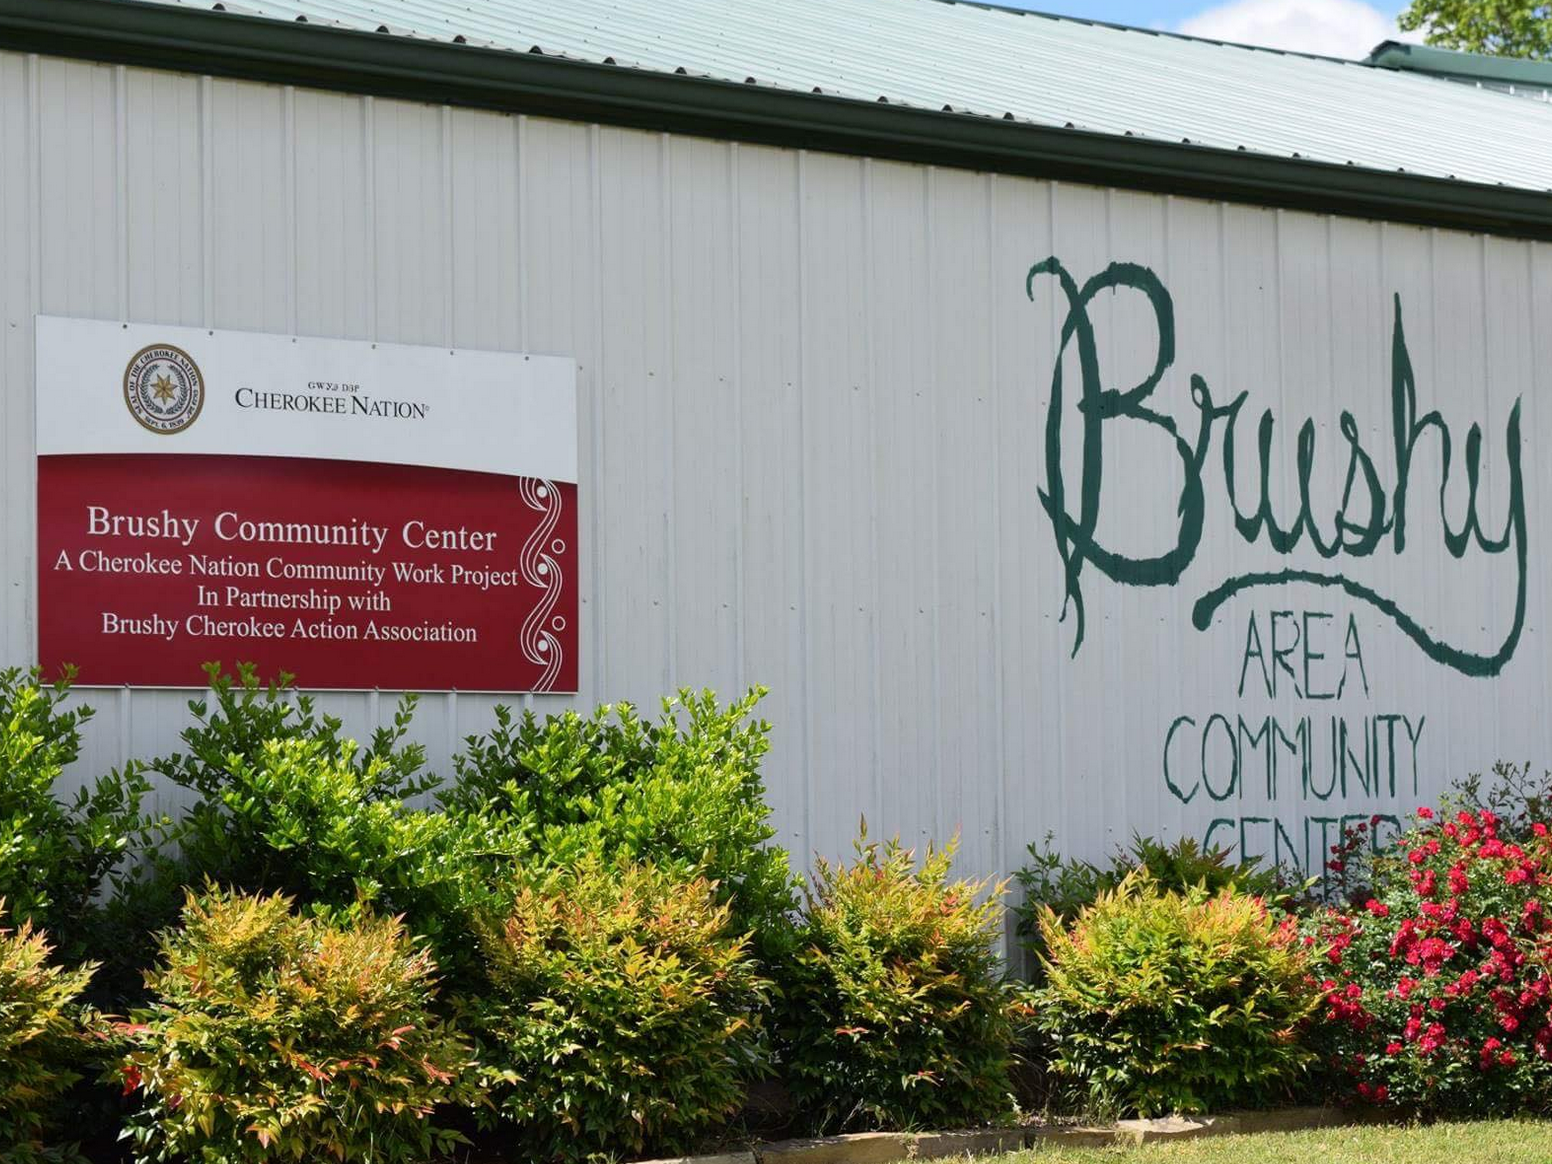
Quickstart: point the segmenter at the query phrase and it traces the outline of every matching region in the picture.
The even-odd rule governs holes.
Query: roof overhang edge
[[[525,53],[124,0],[0,0],[0,49],[567,119],[756,143],[1543,240],[1552,240],[1552,193],[1042,125],[1008,119],[924,109]]]

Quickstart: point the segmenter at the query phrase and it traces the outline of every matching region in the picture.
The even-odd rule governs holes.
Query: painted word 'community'
[[[1320,559],[1365,558],[1387,544],[1398,555],[1406,550],[1410,475],[1420,441],[1432,431],[1437,436],[1441,470],[1438,503],[1446,551],[1459,560],[1473,544],[1487,556],[1512,552],[1518,569],[1514,620],[1497,648],[1482,654],[1442,641],[1392,599],[1336,570],[1289,569],[1232,576],[1200,596],[1193,607],[1193,624],[1204,631],[1225,601],[1250,588],[1296,583],[1336,588],[1383,614],[1435,661],[1471,676],[1495,676],[1514,654],[1524,626],[1527,592],[1527,526],[1521,458],[1520,406],[1517,398],[1507,421],[1508,510],[1501,536],[1483,530],[1477,510],[1483,439],[1480,426],[1472,423],[1463,446],[1467,499],[1463,521],[1453,526],[1445,509],[1445,493],[1454,466],[1452,434],[1437,410],[1418,416],[1415,378],[1406,342],[1399,294],[1395,299],[1390,405],[1394,482],[1388,491],[1375,458],[1363,445],[1356,419],[1345,409],[1339,417],[1346,468],[1341,502],[1324,530],[1311,509],[1310,489],[1316,450],[1315,423],[1307,418],[1298,431],[1295,460],[1300,505],[1290,521],[1273,512],[1269,483],[1275,418],[1269,408],[1262,413],[1257,428],[1259,499],[1243,508],[1235,486],[1236,432],[1249,392],[1218,405],[1202,375],[1191,375],[1191,398],[1199,416],[1194,441],[1149,401],[1175,358],[1175,323],[1172,297],[1154,272],[1137,264],[1115,263],[1080,286],[1055,256],[1031,268],[1025,290],[1032,300],[1040,277],[1057,279],[1068,304],[1053,374],[1045,429],[1046,487],[1039,495],[1051,524],[1065,572],[1065,603],[1076,613],[1074,656],[1084,639],[1085,611],[1080,575],[1088,564],[1117,583],[1143,586],[1176,585],[1195,556],[1203,535],[1204,473],[1215,426],[1222,423],[1222,479],[1238,535],[1248,544],[1264,541],[1278,554],[1289,555],[1305,540]],[[1097,539],[1104,471],[1103,436],[1107,422],[1124,419],[1157,429],[1173,446],[1184,469],[1173,547],[1160,556],[1138,557],[1109,547]],[[1096,335],[1088,306],[1101,291],[1132,290],[1146,297],[1157,323],[1158,347],[1153,369],[1141,383],[1122,391],[1105,387],[1100,376]],[[1062,425],[1065,402],[1064,357],[1075,344],[1081,379],[1076,406],[1083,422],[1075,515],[1065,482]]]

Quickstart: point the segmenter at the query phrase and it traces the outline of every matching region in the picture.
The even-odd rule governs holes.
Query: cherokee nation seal
[[[138,423],[152,432],[170,436],[187,428],[198,418],[205,400],[205,387],[201,372],[191,357],[180,348],[165,344],[153,344],[142,349],[129,361],[124,378],[124,396],[127,407]]]

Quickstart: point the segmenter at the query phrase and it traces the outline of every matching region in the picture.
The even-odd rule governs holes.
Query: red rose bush
[[[1552,880],[1552,844],[1544,823],[1525,829],[1520,841],[1504,837],[1499,818],[1487,809],[1440,815],[1424,808],[1393,850],[1373,860],[1371,893],[1355,907],[1317,914],[1304,941],[1322,954],[1324,1002],[1311,1034],[1346,1099],[1416,1109],[1486,1114],[1552,1109],[1552,983],[1549,979],[1552,921],[1548,906]]]

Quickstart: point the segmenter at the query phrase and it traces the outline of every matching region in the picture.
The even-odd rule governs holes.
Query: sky
[[[1420,40],[1415,34],[1400,34],[1394,20],[1406,4],[1363,0],[1210,0],[1000,0],[1010,6],[1187,33],[1205,37],[1350,58],[1363,58],[1380,42],[1387,39]]]

